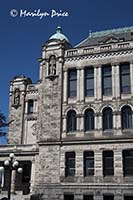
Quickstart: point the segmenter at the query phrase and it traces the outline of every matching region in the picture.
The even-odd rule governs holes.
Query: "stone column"
[[[131,62],[130,63],[130,75],[131,89],[131,95],[133,99],[133,61]]]
[[[97,81],[97,85],[96,90],[97,95],[96,95],[98,100],[101,100],[102,96],[102,70],[101,66],[97,66],[99,67],[96,69],[97,71],[96,75],[97,73],[97,79],[96,77]]]
[[[98,130],[98,114],[96,113],[95,112],[94,119],[95,130]]]
[[[120,68],[118,64],[116,64],[115,69],[116,67],[115,74],[115,86],[116,96],[115,94],[116,98],[120,98]]]
[[[98,88],[97,90],[98,86],[98,78],[97,80],[98,76],[98,67],[96,65],[94,68],[94,97],[96,101],[98,97],[98,95],[97,97],[98,91],[97,92]]]
[[[102,152],[98,150],[94,152],[95,156],[94,157],[94,170],[95,170],[94,174],[96,178],[102,178],[103,177],[103,173],[102,168],[103,170],[102,156]]]
[[[116,129],[117,127],[117,113],[115,112],[113,112],[113,129]]]
[[[28,101],[26,101],[25,104],[25,113],[27,113],[28,109]]]
[[[68,96],[67,92],[68,82],[68,72],[66,71],[64,71],[64,75],[63,84],[63,102],[66,103],[67,103],[67,97],[68,99],[67,95]]]
[[[118,178],[118,182],[120,183],[123,181],[121,180],[123,177],[123,170],[122,155],[122,151],[120,150],[115,150],[114,153],[114,176]]]
[[[43,65],[44,64],[40,63],[40,70],[39,77],[41,81],[43,78]]]
[[[30,194],[33,190],[33,188],[35,184],[35,160],[32,160],[31,172],[31,176],[30,187]]]
[[[84,131],[84,115],[80,115],[80,131]]]
[[[67,119],[64,115],[63,117],[63,121],[62,119],[63,123],[63,126],[62,131],[65,132],[67,131]]]
[[[117,130],[117,135],[121,135],[122,134],[121,129],[121,112],[117,112],[116,119],[116,123],[115,121]]]
[[[84,102],[85,96],[85,92],[84,94],[85,89],[84,86],[85,88],[84,79],[84,69],[81,69],[80,82],[80,101],[83,102]]]
[[[76,161],[75,168],[76,170],[75,173],[76,171],[75,176],[79,177],[83,177],[83,152],[81,150],[77,150],[76,153]]]
[[[77,129],[75,130],[80,131],[80,117],[77,113],[77,119],[76,117],[77,121]]]
[[[115,78],[116,73],[115,70],[115,66],[116,65],[112,64],[112,98],[115,99],[116,95],[116,91]]]
[[[103,126],[102,118],[103,120],[103,116],[102,113],[98,113],[100,114],[96,117],[99,118],[97,120],[98,124],[97,127],[99,131],[102,131],[103,129],[102,124]]]
[[[11,183],[11,193],[15,194],[15,189],[16,175],[16,170],[12,170],[12,174]]]
[[[80,71],[81,70],[77,69],[77,102],[81,101],[80,100],[80,91],[81,93],[80,88]]]

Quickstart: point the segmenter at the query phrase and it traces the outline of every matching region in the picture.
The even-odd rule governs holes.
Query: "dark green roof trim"
[[[103,31],[91,32],[89,34],[89,38],[93,37],[97,37],[104,36],[115,33],[116,34],[129,32],[133,31],[133,26],[129,27],[128,27],[113,29]]]

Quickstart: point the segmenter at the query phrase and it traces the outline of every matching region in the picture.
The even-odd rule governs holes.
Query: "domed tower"
[[[71,48],[71,46],[68,40],[65,35],[63,35],[61,31],[61,27],[57,27],[55,35],[52,35],[44,45],[42,49],[42,57],[39,59],[40,63],[40,84],[39,88],[38,111],[38,115],[37,130],[39,150],[38,161],[36,164],[36,171],[35,175],[36,183],[35,188],[39,186],[44,192],[44,184],[53,183],[57,184],[60,182],[59,169],[60,142],[62,122],[62,110],[63,76],[64,55],[66,49]]]
[[[40,63],[40,77],[41,85],[40,83],[39,108],[39,136],[38,140],[40,141],[55,140],[60,140],[61,115],[62,95],[63,82],[62,80],[63,78],[62,73],[64,61],[64,56],[65,50],[71,48],[69,41],[66,36],[62,33],[62,28],[58,26],[54,35],[52,35],[44,45],[42,51],[42,58],[39,59]]]

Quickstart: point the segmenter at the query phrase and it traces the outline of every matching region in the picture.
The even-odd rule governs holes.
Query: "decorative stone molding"
[[[100,53],[84,56],[85,55],[80,55],[72,57],[66,57],[65,60],[67,62],[76,61],[80,60],[93,59],[102,58],[115,56],[128,55],[133,54],[133,50],[123,51],[118,50],[120,51],[116,52],[118,51],[114,52],[108,52],[104,53],[106,52],[102,53],[104,52],[98,52]]]

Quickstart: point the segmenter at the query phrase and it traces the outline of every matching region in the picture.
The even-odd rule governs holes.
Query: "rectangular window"
[[[90,67],[92,68],[86,68],[85,71],[85,96],[90,96],[88,97],[94,96],[94,68]]]
[[[103,66],[102,69],[102,94],[106,96],[112,95],[112,69],[110,65],[108,66]]]
[[[83,198],[83,200],[93,200],[93,195],[84,195]]]
[[[131,90],[130,85],[130,64],[128,63],[124,63],[126,64],[121,64],[120,67],[120,83],[121,93],[126,94],[126,93],[130,93],[130,88]]]
[[[103,151],[103,175],[106,176],[110,176],[114,175],[114,164],[113,155],[113,151]]]
[[[29,183],[30,182],[31,172],[31,162],[29,161],[25,162],[23,162],[22,165],[23,172],[22,175],[22,183]]]
[[[124,176],[133,176],[133,150],[124,150],[123,153],[123,168]]]
[[[77,70],[75,69],[71,69],[73,70],[69,70],[68,75],[68,97],[76,97],[77,93]]]
[[[92,151],[85,151],[84,154],[84,176],[90,176],[94,175],[94,152]]]
[[[104,195],[103,198],[103,200],[114,200],[114,195]]]
[[[128,195],[126,196],[125,194],[124,199],[125,200],[133,200],[133,195]]]
[[[66,152],[65,157],[65,174],[66,178],[68,176],[75,176],[75,152]]]
[[[65,194],[64,196],[64,200],[74,200],[74,195],[70,194]]]
[[[32,100],[28,100],[28,111],[27,109],[28,114],[29,114],[33,113],[34,101]]]

